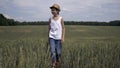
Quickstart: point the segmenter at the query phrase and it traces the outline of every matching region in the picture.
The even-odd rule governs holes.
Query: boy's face
[[[52,8],[51,11],[52,14],[54,15],[58,14],[58,11],[54,8]]]

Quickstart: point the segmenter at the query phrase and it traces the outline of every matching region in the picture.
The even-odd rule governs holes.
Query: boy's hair
[[[60,11],[56,9],[57,11],[58,16]]]

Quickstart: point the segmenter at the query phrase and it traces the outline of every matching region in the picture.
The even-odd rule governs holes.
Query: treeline
[[[9,26],[22,25],[48,25],[48,21],[41,21],[27,22],[22,22],[16,21],[13,19],[8,19],[2,14],[0,14],[0,26]],[[114,20],[116,21],[104,22],[99,22],[95,21],[97,22],[87,21],[88,22],[82,21],[65,21],[65,25],[88,25],[101,26],[120,26],[120,20]]]
[[[102,26],[120,26],[120,20],[114,20],[116,21],[104,22],[99,22],[95,21],[97,22],[89,21],[86,22],[82,21],[77,21],[79,22],[73,21],[66,21],[65,24],[68,25],[89,25]]]
[[[2,25],[6,26],[17,25],[18,22],[14,21],[14,19],[8,19],[2,14],[0,14],[0,23],[1,27]]]

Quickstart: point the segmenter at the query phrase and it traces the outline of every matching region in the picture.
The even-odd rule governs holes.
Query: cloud
[[[6,18],[11,19],[12,19],[14,18],[6,14],[3,14]]]
[[[21,7],[31,7],[36,5],[38,5],[34,3],[37,1],[31,0],[13,0],[13,2],[16,6]]]
[[[84,20],[82,21],[90,20],[95,21],[93,20],[97,21],[95,20],[102,21],[108,21],[116,19],[120,19],[120,7],[119,3],[120,5],[120,0],[46,0],[48,1],[42,0],[0,0],[0,12],[3,13],[4,13],[12,17],[13,17],[18,20],[25,20],[29,21],[42,20],[48,20],[48,19],[51,15],[51,13],[49,7],[53,5],[53,3],[58,3],[60,6],[62,10],[60,15],[62,15],[65,19],[66,20]]]

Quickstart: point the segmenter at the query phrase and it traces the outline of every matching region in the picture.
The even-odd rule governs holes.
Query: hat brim
[[[61,10],[53,6],[51,6],[50,9],[54,8],[60,11]]]

